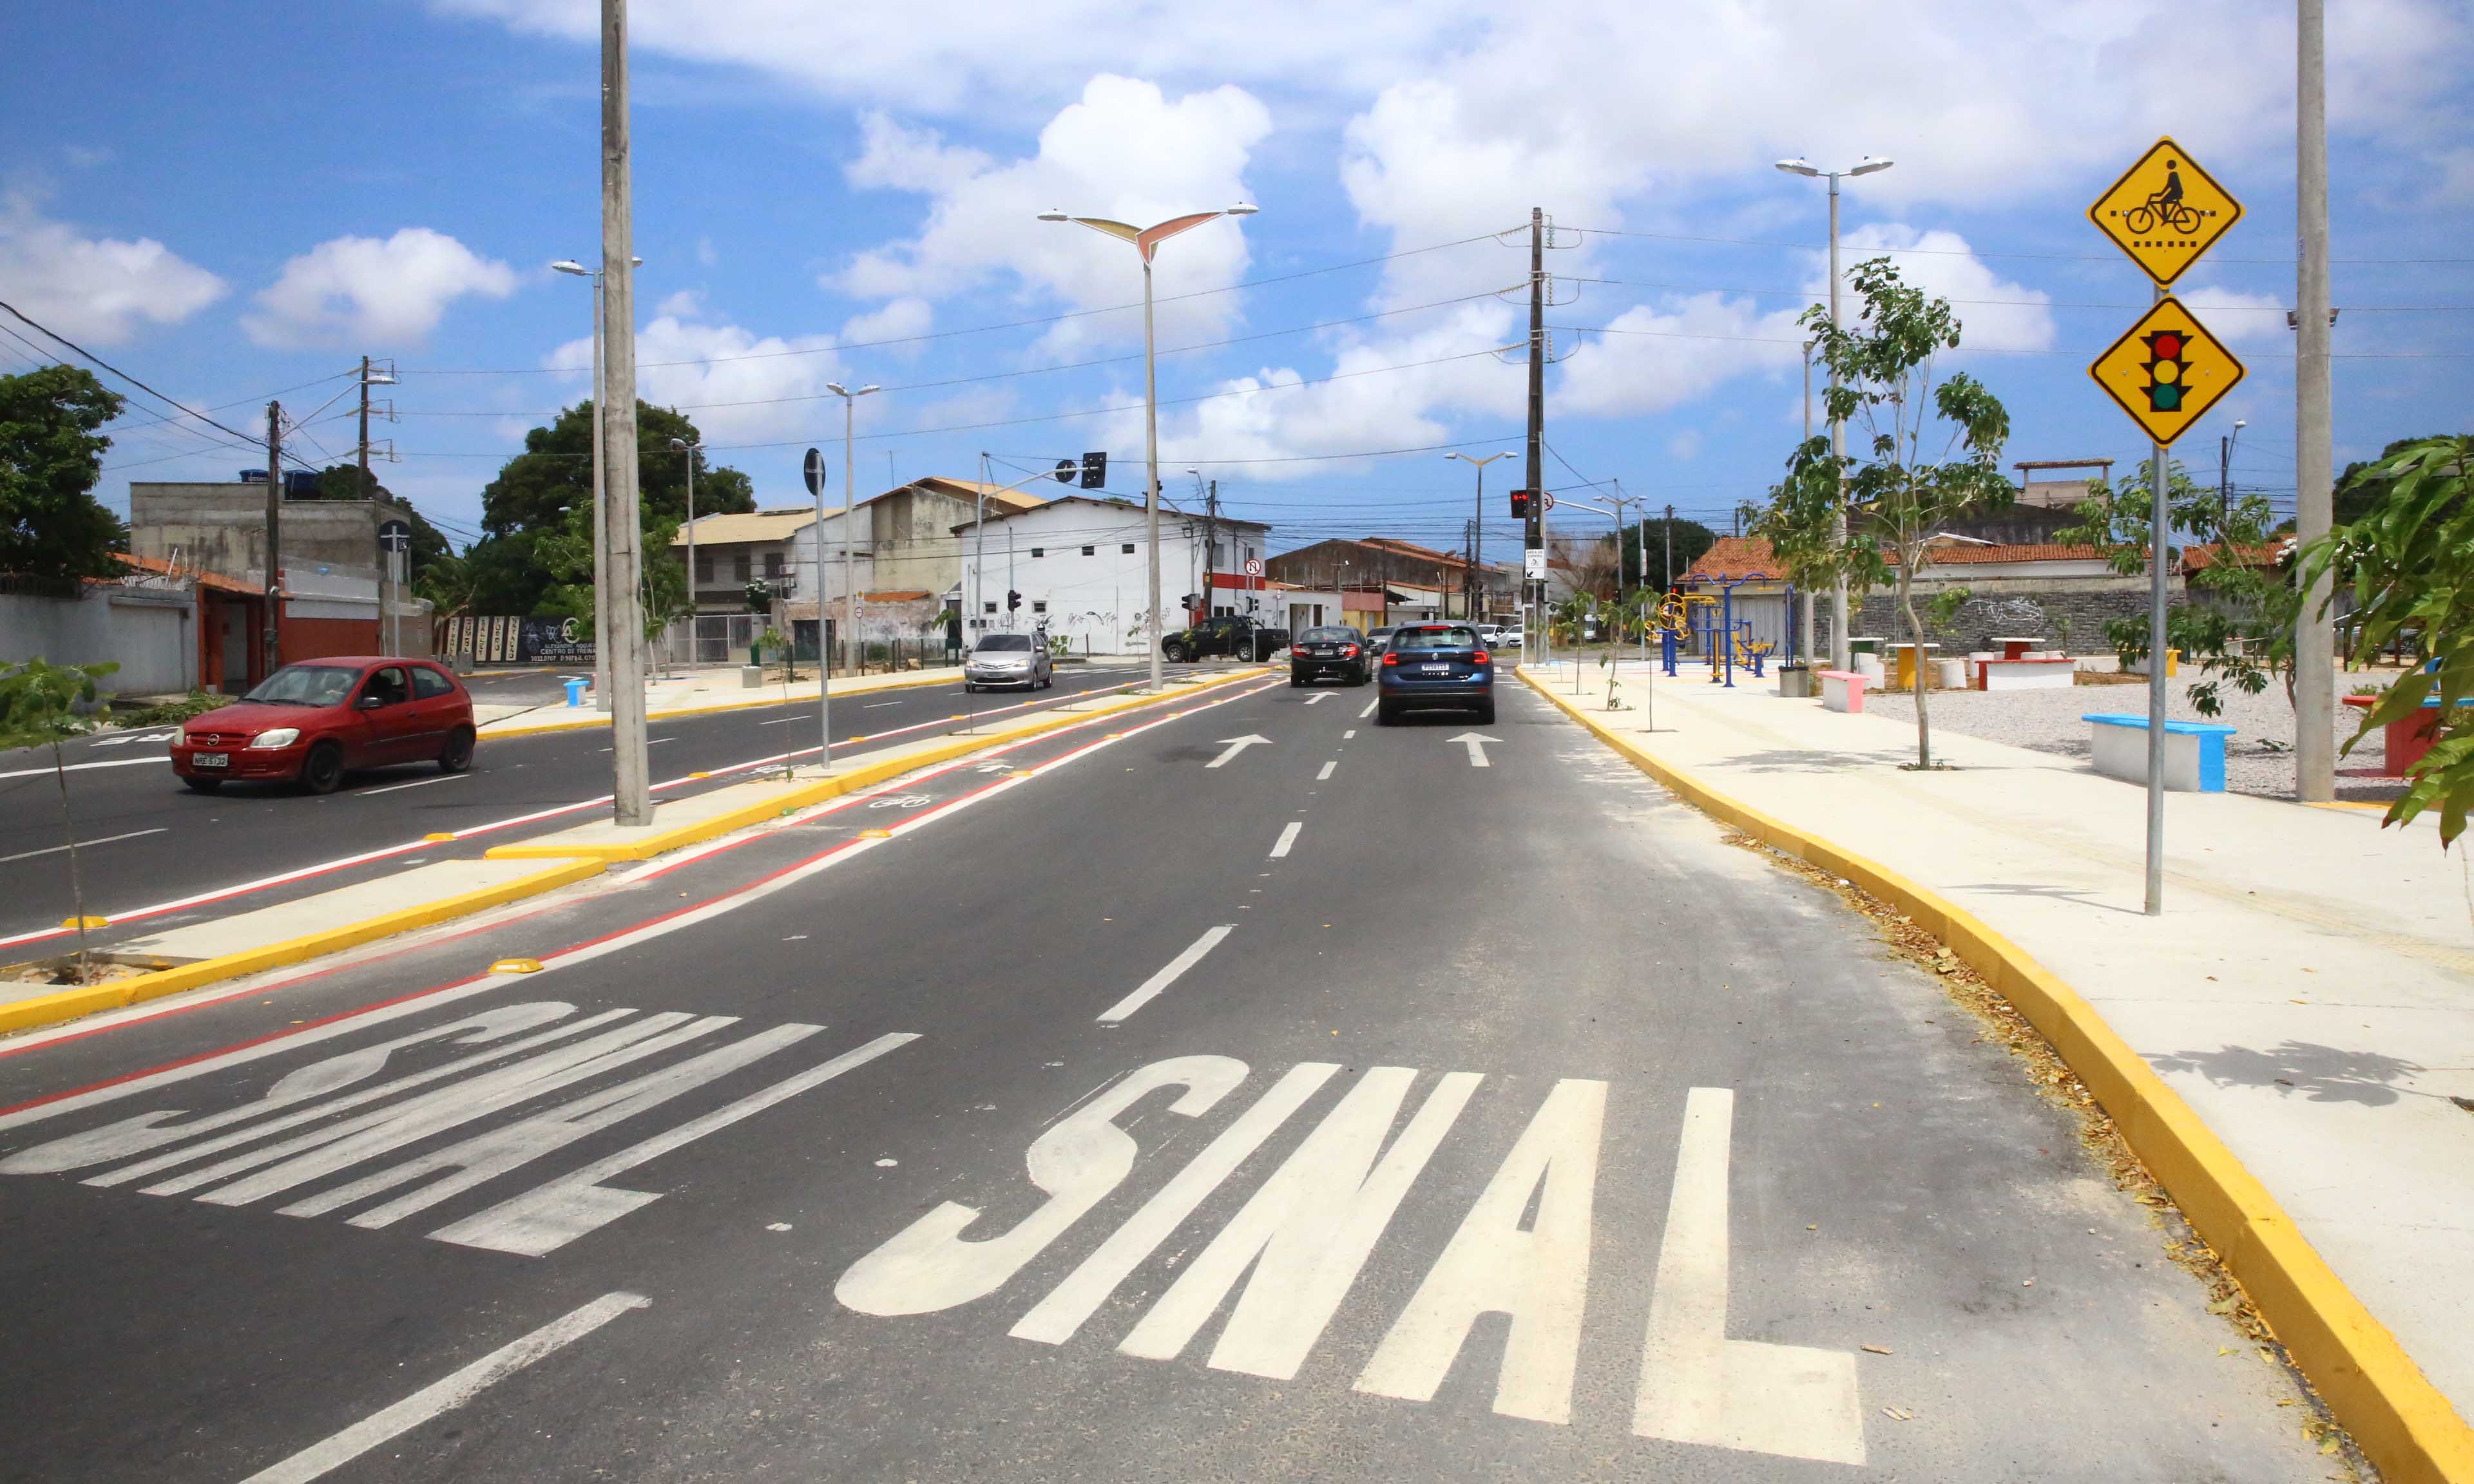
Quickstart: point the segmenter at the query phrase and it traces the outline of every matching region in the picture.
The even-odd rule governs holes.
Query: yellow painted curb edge
[[[708,841],[923,768],[1083,722],[1178,698],[1176,693],[1112,698],[1085,711],[1051,711],[995,730],[948,740],[857,768],[841,776],[813,781],[702,821],[633,839],[606,842],[562,842],[554,835],[536,841],[494,847],[485,852],[485,859],[512,859],[590,857],[603,861],[638,861]],[[1187,695],[1247,678],[1254,672],[1235,671],[1196,682]]]
[[[1890,901],[1980,973],[2043,1034],[2115,1120],[2125,1139],[2244,1287],[2282,1343],[2389,1484],[2474,1484],[2474,1433],[2391,1334],[2348,1289],[2232,1151],[2075,991],[1982,921],[1904,876],[1733,800],[1679,767],[1663,762],[1524,671],[1522,680],[1654,778],[1712,817]]]
[[[481,740],[599,728],[609,725],[609,715],[595,710],[591,716],[547,721],[491,730],[493,724],[483,723],[476,728],[476,737]],[[733,701],[709,706],[674,708],[647,713],[647,721],[666,721],[771,706],[799,704],[814,698],[813,691],[783,698],[778,692],[765,698]],[[889,678],[835,693],[841,696],[863,695],[884,691],[954,682],[959,672],[941,672]]]
[[[121,980],[0,1005],[0,1035],[126,1006],[327,954],[556,889],[603,873],[601,860],[568,858],[561,864],[511,880],[255,948]]]

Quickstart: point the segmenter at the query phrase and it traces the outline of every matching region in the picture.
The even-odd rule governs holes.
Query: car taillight
[[[1359,647],[1354,644],[1345,644],[1342,648],[1341,653],[1343,658],[1355,658],[1359,653]]]
[[[1399,662],[1396,653],[1387,652],[1383,655],[1382,663],[1387,666],[1396,666]]]
[[[1479,649],[1472,653],[1472,662],[1479,664],[1486,664],[1491,662],[1491,657],[1489,652],[1483,649]]]

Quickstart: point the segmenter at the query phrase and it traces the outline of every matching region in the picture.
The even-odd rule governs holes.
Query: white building
[[[1029,510],[989,513],[983,529],[966,521],[951,528],[960,551],[960,597],[968,634],[1039,629],[1070,641],[1074,654],[1145,654],[1149,552],[1145,508],[1128,500],[1064,495]],[[1160,549],[1165,628],[1180,627],[1201,608],[1201,595],[1209,590],[1218,611],[1263,610],[1262,579],[1252,577],[1253,592],[1232,588],[1225,579],[1246,577],[1248,562],[1260,562],[1269,526],[1249,521],[1186,515],[1163,510]],[[1020,607],[1007,609],[1007,593],[1020,593]],[[1263,610],[1267,622],[1284,618]]]

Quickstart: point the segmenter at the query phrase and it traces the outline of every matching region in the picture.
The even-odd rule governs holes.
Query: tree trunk
[[[1909,623],[1913,652],[1914,698],[1917,723],[1919,770],[1931,768],[1928,695],[1929,684],[1921,619],[1913,603],[1912,588],[1913,562],[1903,559],[1900,569],[1900,604]]]
[[[87,955],[86,920],[83,904],[82,871],[78,855],[64,768],[58,739],[54,738],[51,743],[55,765],[56,781],[61,794],[64,837],[69,862],[74,919],[78,940],[76,981],[80,986],[88,982],[89,975]]]

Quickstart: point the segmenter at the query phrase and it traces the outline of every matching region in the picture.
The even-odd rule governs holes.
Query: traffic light
[[[1107,455],[1104,451],[1084,453],[1081,464],[1079,489],[1104,489],[1106,476]]]
[[[2160,330],[2142,337],[2149,350],[2148,380],[2146,389],[2151,412],[2176,412],[2181,409],[2184,395],[2184,378],[2188,370],[2184,357],[2186,334],[2179,330]]]
[[[1007,606],[1008,612],[1017,610],[1021,607],[1022,597],[1018,591],[1009,590],[1007,595]]]
[[[1532,505],[1532,491],[1516,489],[1510,491],[1510,509],[1512,516],[1516,519],[1526,520],[1530,516]]]

